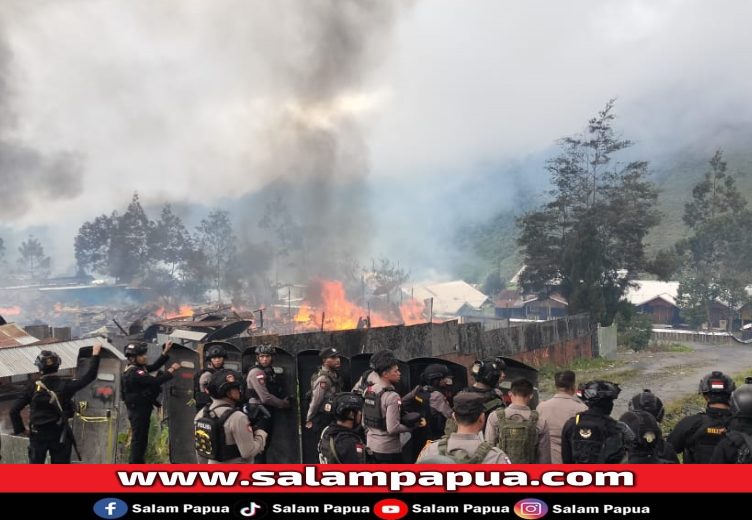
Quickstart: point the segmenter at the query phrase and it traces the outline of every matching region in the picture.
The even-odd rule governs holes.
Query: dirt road
[[[698,393],[699,380],[711,371],[718,370],[730,376],[745,375],[752,375],[752,345],[719,345],[691,343],[685,345],[694,348],[693,352],[628,352],[618,354],[618,359],[626,361],[627,365],[619,366],[618,370],[635,370],[638,374],[633,378],[628,378],[621,384],[622,392],[615,405],[613,416],[617,417],[628,409],[628,402],[631,397],[645,388],[649,388],[666,403]]]

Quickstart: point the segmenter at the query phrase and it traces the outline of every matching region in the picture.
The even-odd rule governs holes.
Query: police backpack
[[[198,455],[211,460],[222,461],[241,456],[238,447],[235,445],[227,446],[224,425],[226,420],[238,409],[228,404],[218,406],[212,410],[207,405],[203,410],[202,416],[196,421],[194,430],[195,442],[195,448]],[[216,412],[221,408],[228,408],[220,416],[216,416]]]
[[[533,409],[529,418],[525,419],[521,414],[516,414],[510,418],[506,416],[505,409],[501,408],[496,410],[499,434],[498,447],[507,455],[513,464],[533,464],[538,463],[538,434],[537,430],[538,412]]]
[[[575,416],[575,424],[571,431],[570,443],[574,463],[589,464],[620,463],[624,461],[626,454],[626,449],[624,437],[615,420],[607,416],[580,413]]]

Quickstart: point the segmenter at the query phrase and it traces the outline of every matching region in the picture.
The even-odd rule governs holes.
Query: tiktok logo
[[[267,507],[263,502],[257,501],[253,501],[249,502],[245,501],[236,504],[234,508],[236,515],[242,518],[252,518],[257,519],[266,515],[267,511]]]

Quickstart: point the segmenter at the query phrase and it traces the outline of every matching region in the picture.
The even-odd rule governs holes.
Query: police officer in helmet
[[[367,456],[364,440],[359,434],[362,417],[363,398],[360,394],[353,392],[341,392],[332,397],[329,404],[331,414],[334,421],[323,430],[318,446],[319,457],[321,464],[362,464],[367,462]]]
[[[271,434],[273,430],[274,418],[278,410],[290,409],[291,403],[275,372],[273,364],[275,349],[271,344],[263,344],[255,348],[256,362],[247,375],[246,382],[249,409],[251,410],[255,407],[264,406],[270,415],[267,433]],[[255,463],[260,464],[266,463],[266,453],[269,451],[268,447],[256,457]],[[268,438],[267,443],[273,442],[273,438]]]
[[[707,404],[705,411],[681,419],[668,436],[667,441],[673,446],[677,453],[683,453],[682,460],[683,464],[692,463],[708,464],[718,443],[731,425],[733,417],[730,407],[730,398],[736,387],[732,379],[719,371],[714,371],[702,378],[699,385],[699,392],[704,398]]]
[[[752,447],[750,443],[752,439],[743,435],[752,436],[752,377],[747,377],[744,384],[733,391],[730,401],[730,410],[734,417],[731,431],[727,432],[717,444],[709,462],[715,464],[752,463]]]
[[[579,413],[566,421],[562,430],[562,462],[566,464],[578,463],[583,464],[623,463],[627,461],[627,448],[634,438],[634,434],[625,424],[610,417],[614,404],[621,391],[619,385],[609,381],[595,380],[581,384],[576,393],[589,409]]]
[[[159,358],[153,364],[147,364],[148,345],[142,342],[128,344],[125,348],[124,354],[128,361],[121,381],[124,399],[128,413],[128,417],[131,429],[131,437],[129,459],[129,464],[144,464],[151,416],[155,406],[159,407],[158,397],[161,392],[161,385],[173,378],[173,373],[180,368],[180,363],[174,363],[163,373],[155,375],[150,374],[165,365],[169,358],[168,353],[172,346],[172,341],[167,341]]]
[[[497,409],[505,407],[504,398],[504,394],[500,386],[505,376],[504,372],[506,365],[503,359],[499,357],[490,357],[474,361],[470,371],[471,376],[474,380],[473,384],[460,391],[458,395],[462,393],[469,392],[480,396],[484,406],[484,414],[487,421],[491,412]],[[457,423],[453,418],[449,418],[446,423],[444,435],[449,435],[457,431]]]
[[[198,386],[195,397],[197,411],[200,410],[212,401],[208,391],[207,386],[211,379],[212,374],[223,367],[228,354],[226,343],[217,341],[208,343],[204,346],[204,366],[198,375]]]
[[[209,464],[232,463],[241,463],[250,464],[257,455],[265,449],[268,427],[259,423],[255,427],[250,424],[248,416],[237,407],[242,400],[243,380],[242,375],[232,370],[222,368],[213,373],[208,387],[212,400],[211,404],[196,415],[193,423],[198,423],[204,414],[211,414],[215,416],[221,416],[225,410],[232,410],[223,425],[225,452],[221,460],[209,460]]]
[[[57,373],[63,361],[54,351],[43,350],[36,358],[34,363],[42,377],[36,380],[28,382],[22,393],[15,401],[10,411],[10,417],[15,435],[28,435],[30,440],[29,447],[29,464],[44,464],[48,453],[52,464],[70,464],[72,449],[74,441],[68,420],[73,417],[74,411],[72,399],[76,392],[91,383],[96,378],[100,361],[101,343],[93,346],[91,360],[87,371],[81,378],[69,380],[61,378]],[[21,412],[28,404],[30,408],[30,422],[28,430],[24,426]]]

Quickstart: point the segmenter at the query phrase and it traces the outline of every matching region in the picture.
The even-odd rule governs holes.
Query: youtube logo
[[[386,520],[397,520],[403,518],[409,511],[407,504],[397,499],[385,499],[378,502],[374,505],[373,512],[377,517]]]

